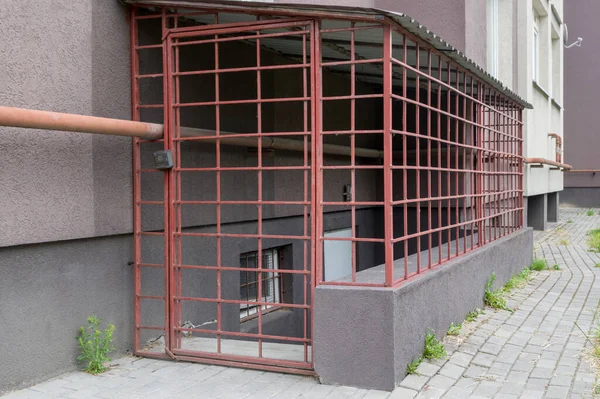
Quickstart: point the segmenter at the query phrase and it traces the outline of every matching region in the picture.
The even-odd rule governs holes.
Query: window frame
[[[243,322],[258,317],[259,311],[264,314],[279,308],[274,305],[282,303],[282,288],[281,273],[277,272],[268,272],[262,271],[261,282],[264,292],[264,287],[265,281],[269,281],[268,285],[273,295],[265,296],[264,293],[260,301],[265,302],[273,303],[273,305],[262,305],[247,303],[240,303],[240,321]],[[258,272],[244,271],[240,271],[240,301],[258,302],[258,286],[257,277],[253,282],[249,282],[248,275],[254,273],[258,277]],[[279,248],[262,249],[263,257],[262,269],[280,270],[280,260],[281,252]],[[240,268],[250,269],[248,260],[253,257],[256,259],[254,268],[258,269],[258,251],[246,252],[240,255]],[[251,297],[249,287],[256,284],[256,295]],[[271,258],[271,267],[269,267],[269,263],[264,260],[270,254]],[[243,296],[241,291],[245,285],[247,295]],[[242,283],[242,273],[246,273],[245,283]],[[265,279],[264,276],[272,273],[272,276]]]
[[[540,23],[541,17],[537,11],[533,8],[533,26],[532,49],[532,81],[539,84],[540,76],[539,66],[540,62],[539,58],[540,52]]]

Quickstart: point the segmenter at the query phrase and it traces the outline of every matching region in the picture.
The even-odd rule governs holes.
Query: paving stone
[[[452,363],[447,363],[447,364],[443,366],[439,372],[439,374],[448,377],[455,379],[453,380],[458,380],[462,375],[465,372],[466,368],[457,365]]]
[[[477,387],[472,394],[475,396],[479,395],[480,396],[488,398],[492,398],[499,391],[502,386],[502,383],[494,381],[482,381]]]
[[[569,389],[568,387],[564,387],[554,386],[550,385],[552,386],[549,386],[545,396],[547,398],[567,398],[569,395]]]
[[[417,374],[420,375],[431,377],[435,375],[440,369],[441,368],[437,365],[432,364],[427,361],[423,361],[419,366],[417,369]]]
[[[388,399],[412,399],[416,397],[418,393],[418,391],[401,387],[397,387],[388,397]]]
[[[483,375],[487,375],[489,369],[484,367],[473,365],[467,368],[464,374],[465,377],[470,378],[477,378]]]
[[[456,365],[463,367],[467,367],[470,363],[474,356],[473,355],[461,352],[456,352],[450,357],[449,362]]]
[[[400,385],[402,387],[418,391],[422,389],[429,380],[429,377],[417,375],[412,374],[414,375],[409,375],[404,378]]]
[[[551,368],[547,368],[535,367],[531,373],[531,377],[534,378],[543,378],[548,379],[552,377],[553,375],[553,371]]]
[[[495,360],[496,360],[496,356],[486,353],[478,353],[473,359],[470,364],[486,367],[490,367]]]
[[[437,375],[430,379],[426,385],[426,386],[430,387],[439,388],[445,390],[449,389],[456,381],[456,379],[455,379],[441,375]]]

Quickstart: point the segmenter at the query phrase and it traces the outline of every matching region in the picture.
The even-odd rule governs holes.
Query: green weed
[[[424,348],[423,357],[427,359],[431,359],[435,358],[437,359],[441,359],[445,358],[447,354],[444,345],[437,339],[433,330],[429,330],[426,335],[425,340]]]
[[[113,345],[113,334],[115,328],[113,324],[109,324],[107,328],[102,331],[99,327],[101,320],[94,315],[87,318],[88,324],[87,328],[83,326],[79,328],[77,339],[80,350],[80,354],[77,359],[79,363],[86,363],[84,370],[91,374],[99,374],[106,370],[104,363],[111,360],[107,355],[115,349]]]
[[[561,270],[560,266],[558,264],[554,264],[556,265],[553,265],[552,269],[557,271]]]
[[[406,369],[407,374],[417,374],[417,370],[419,366],[422,362],[423,358],[421,357],[419,357],[417,358],[407,365],[407,371]]]
[[[588,215],[586,216],[592,216],[594,215],[594,211],[592,210],[588,210],[586,214]]]
[[[548,269],[548,267],[547,262],[543,259],[541,259],[537,258],[539,259],[534,259],[529,268],[530,269],[536,271],[540,271]]]
[[[565,246],[569,245],[569,241],[565,239],[561,239],[559,242],[559,245],[563,245]]]
[[[592,250],[596,252],[600,252],[600,229],[595,229],[588,232],[588,244]]]
[[[530,269],[526,268],[516,275],[513,275],[509,281],[505,285],[503,289],[506,293],[516,288],[520,288],[527,284],[530,278],[530,273],[531,273]]]
[[[456,336],[458,336],[459,335],[462,328],[462,323],[457,324],[453,323],[451,323],[447,332],[447,335]]]
[[[495,272],[492,274],[485,285],[484,297],[484,301],[485,305],[497,309],[501,309],[511,311],[511,309],[507,307],[505,298],[503,296],[504,289],[493,289],[493,284],[496,278]]]
[[[476,320],[479,315],[484,313],[484,310],[477,308],[468,313],[465,318],[465,321],[470,322],[472,322]]]
[[[567,223],[573,223],[573,220],[568,220]]]

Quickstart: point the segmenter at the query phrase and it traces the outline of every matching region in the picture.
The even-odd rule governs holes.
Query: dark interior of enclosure
[[[323,158],[318,171],[313,170],[312,137],[313,124],[311,70],[311,36],[302,32],[303,27],[263,29],[259,33],[275,37],[251,38],[257,30],[177,39],[173,52],[176,92],[170,126],[175,130],[194,129],[195,139],[176,141],[176,168],[181,168],[173,189],[179,201],[174,223],[182,229],[172,254],[178,260],[181,285],[177,297],[208,299],[204,301],[181,299],[179,343],[186,350],[186,337],[212,337],[210,331],[230,332],[226,339],[254,341],[252,334],[260,334],[260,342],[304,345],[304,362],[310,363],[310,316],[312,276],[311,183],[314,173],[321,173],[323,226],[324,280],[328,281],[328,266],[335,267],[335,259],[349,259],[354,274],[384,264],[384,120],[382,43],[383,28],[349,21],[321,21],[322,48],[319,87],[322,97]],[[441,229],[474,218],[475,175],[471,173],[482,158],[471,148],[481,143],[469,123],[484,123],[486,118],[468,97],[477,95],[473,79],[423,48],[394,32],[391,55],[438,79],[427,80],[410,68],[392,68],[391,93],[412,101],[393,100],[391,128],[393,133],[392,164],[403,166],[392,170],[394,260],[428,250],[430,267],[432,251],[439,253],[438,262],[453,255],[449,243],[461,237],[466,252],[468,237],[477,234],[478,226],[474,222]],[[164,173],[154,170],[152,152],[163,149],[164,142],[141,142],[141,171],[140,176],[142,232],[140,243],[142,264],[162,265],[164,257],[164,236],[153,232],[164,232]],[[162,18],[137,20],[139,72],[139,117],[142,121],[164,123],[164,103]],[[141,326],[164,326],[164,303],[157,299],[165,296],[165,273],[161,267],[147,267],[141,272]],[[263,250],[262,265],[281,271],[261,274],[262,301],[272,303],[267,306],[221,302],[258,300],[257,268],[259,245]],[[168,18],[170,26],[209,25],[202,17]],[[270,134],[262,138],[263,148],[259,149],[257,136],[244,137],[257,143],[240,145],[241,134]],[[352,155],[326,153],[327,144],[352,149]],[[199,349],[203,352],[228,353],[213,341]],[[142,346],[161,333],[150,329],[141,334]],[[255,15],[228,16],[233,21],[257,21]],[[277,148],[278,143],[296,141],[297,150]],[[439,82],[463,87],[464,97]],[[220,140],[197,139],[203,135],[214,135],[218,129]],[[189,267],[218,264],[224,270]],[[337,270],[331,276],[342,277]],[[218,73],[209,71],[235,69]]]

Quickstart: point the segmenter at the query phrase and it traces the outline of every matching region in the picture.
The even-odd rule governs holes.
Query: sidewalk
[[[513,292],[507,302],[514,312],[488,310],[473,322],[464,324],[460,336],[447,338],[448,358],[442,361],[423,362],[418,370],[419,375],[409,375],[393,393],[344,387],[321,385],[313,378],[232,368],[126,357],[116,361],[113,368],[100,376],[93,376],[80,372],[73,372],[29,388],[7,394],[4,399],[41,398],[232,398],[238,399],[293,398],[351,398],[355,399],[450,398],[591,398],[596,376],[582,353],[586,350],[586,341],[574,322],[587,332],[596,324],[595,315],[600,297],[600,283],[596,278],[600,271],[595,265],[600,262],[600,255],[587,251],[586,232],[600,226],[600,215],[586,216],[583,209],[561,209],[560,222],[547,231],[535,234],[535,257],[545,258],[550,266],[557,264],[561,270],[535,272],[528,285]]]

